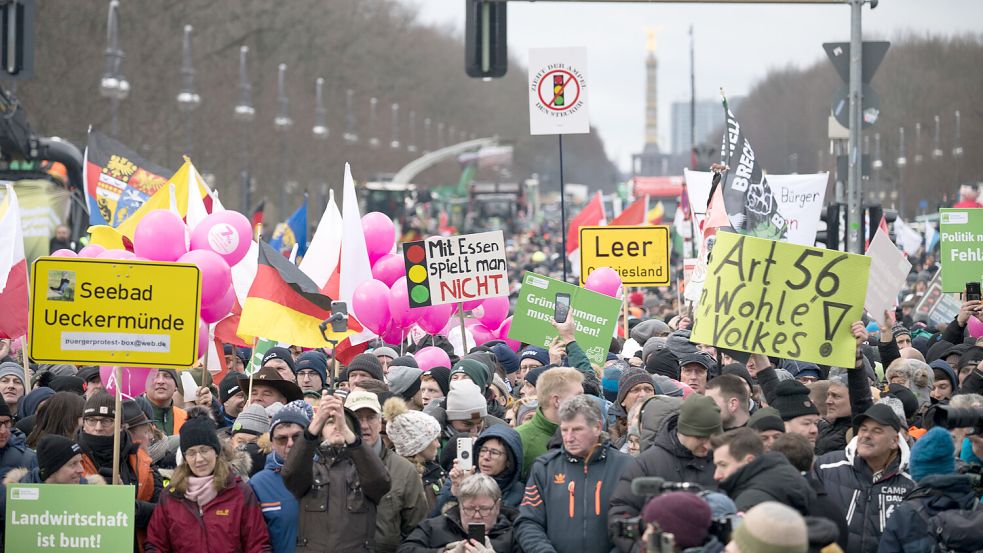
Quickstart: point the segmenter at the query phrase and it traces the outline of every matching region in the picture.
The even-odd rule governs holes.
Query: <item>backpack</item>
[[[932,550],[933,553],[983,553],[983,506],[978,502],[974,509],[965,510],[957,509],[942,511],[931,517],[924,508],[917,509],[919,514],[925,522],[929,532],[936,542]]]

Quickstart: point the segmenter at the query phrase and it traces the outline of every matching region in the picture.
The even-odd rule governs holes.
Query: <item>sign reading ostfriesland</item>
[[[107,552],[126,551],[132,549],[134,533],[134,486],[47,484],[9,484],[6,490],[5,533],[5,550],[20,553],[37,553],[62,551],[89,552],[103,551]]]
[[[199,269],[195,265],[157,262],[45,257],[35,261],[31,275],[30,338],[30,356],[38,362],[186,368],[198,359],[198,340],[201,278]]]
[[[413,308],[482,299],[492,297],[509,295],[507,264],[503,232],[499,231],[444,237],[435,237],[403,244],[404,263],[406,268],[409,305]]]
[[[529,96],[530,134],[535,135],[566,134],[584,134],[590,132],[588,109],[587,50],[581,46],[567,48],[535,48],[529,50]]]
[[[722,232],[717,237],[697,311],[691,341],[735,350],[849,368],[855,365],[855,341],[851,332],[851,323],[861,320],[871,259],[865,256]]]
[[[735,231],[747,235],[771,239],[785,239],[787,231],[787,220],[779,210],[779,205],[748,140],[735,116],[728,108],[727,113],[727,128],[723,138],[721,151],[724,155],[723,161],[729,168],[721,184],[724,201],[728,217]]]
[[[666,286],[670,284],[670,235],[668,226],[580,226],[580,241],[581,283],[585,282],[588,275],[594,270],[601,267],[608,267],[618,272],[624,285]]]

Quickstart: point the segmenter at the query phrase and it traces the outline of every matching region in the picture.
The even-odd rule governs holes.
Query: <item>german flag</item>
[[[321,293],[315,283],[295,266],[266,243],[261,241],[256,275],[245,300],[236,333],[248,343],[258,336],[285,343],[307,347],[324,347],[330,345],[321,334],[319,327],[320,323],[331,316],[331,306],[332,298]],[[348,331],[341,333],[326,333],[333,340],[342,341],[348,336],[363,330],[355,318],[350,317]]]

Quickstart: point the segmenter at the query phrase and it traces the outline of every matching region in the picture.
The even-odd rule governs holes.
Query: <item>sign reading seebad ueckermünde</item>
[[[718,233],[696,315],[691,341],[741,351],[844,367],[853,367],[855,362],[855,343],[850,325],[862,317],[871,258],[864,256],[723,232]]]
[[[31,275],[30,356],[38,362],[188,368],[197,360],[201,273],[195,265],[157,262],[45,257],[35,261]]]

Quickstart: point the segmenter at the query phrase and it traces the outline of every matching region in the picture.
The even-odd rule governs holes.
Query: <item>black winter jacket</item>
[[[433,553],[442,552],[447,544],[468,539],[467,529],[461,526],[459,507],[455,505],[444,514],[424,520],[402,541],[395,553]],[[493,550],[497,553],[518,553],[519,549],[513,538],[513,524],[519,513],[514,509],[502,507],[495,525],[491,530],[486,530],[486,535],[491,542]]]
[[[915,489],[910,492],[901,505],[897,507],[889,519],[878,548],[878,553],[930,553],[938,541],[930,532],[923,515],[932,516],[944,511],[953,510],[969,510],[978,507],[979,502],[970,485],[969,475],[934,475],[923,478]],[[983,545],[983,528],[975,528],[980,534],[978,543]]]
[[[816,499],[816,494],[805,478],[790,464],[784,455],[774,452],[769,452],[755,459],[720,482],[720,489],[733,499],[738,511],[747,511],[758,504],[767,501],[776,501],[794,508],[804,516],[811,515],[812,506]]]

